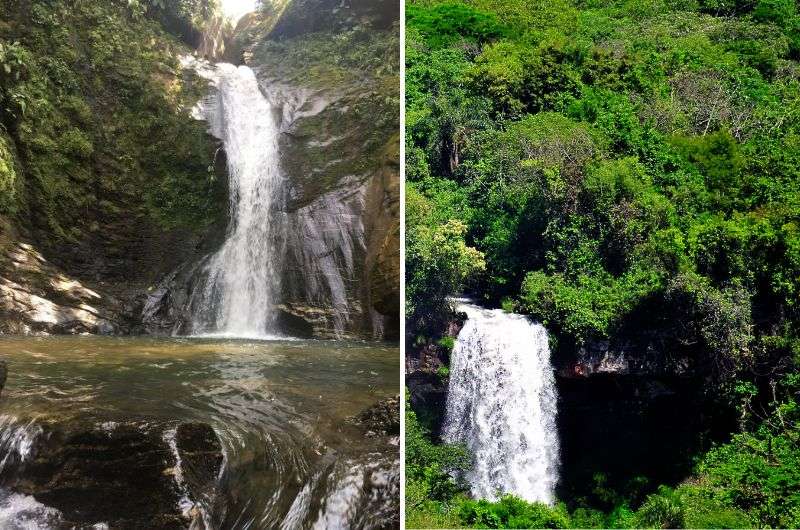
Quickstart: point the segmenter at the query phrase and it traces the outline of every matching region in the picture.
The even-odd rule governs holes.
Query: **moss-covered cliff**
[[[96,309],[120,312],[124,301],[190,253],[201,235],[225,213],[226,195],[225,183],[214,170],[215,140],[206,134],[204,126],[191,118],[189,111],[205,89],[205,82],[179,67],[178,58],[191,50],[183,38],[201,14],[192,19],[190,6],[208,6],[209,2],[183,3],[181,8],[158,8],[134,2],[3,0],[0,5],[0,208],[6,241],[22,241],[41,253],[59,273],[94,286],[100,294]],[[23,278],[3,247],[0,274],[11,282],[19,280],[22,290],[47,289],[49,277]],[[5,303],[5,321],[29,319]],[[165,22],[172,20],[173,34],[165,32]]]

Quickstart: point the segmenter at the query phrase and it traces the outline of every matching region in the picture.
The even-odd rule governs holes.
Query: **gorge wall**
[[[399,340],[400,262],[399,12],[394,1],[340,3],[328,0],[297,0],[288,4],[274,23],[268,14],[261,14],[262,21],[245,20],[236,44],[247,64],[257,69],[264,86],[272,87],[269,96],[283,104],[281,149],[283,166],[289,181],[289,252],[283,305],[288,314],[311,324],[315,335],[351,335]],[[330,267],[339,269],[343,289],[338,295],[328,279]]]
[[[299,243],[288,255],[280,307],[282,327],[290,334],[322,337],[397,338],[399,323],[399,52],[396,5],[339,6],[338,2],[284,2],[244,18],[236,32],[220,27],[218,18],[208,18],[206,27],[190,28],[175,14],[133,12],[125,2],[58,8],[47,3],[4,0],[0,25],[1,44],[19,42],[21,82],[3,81],[3,103],[34,94],[25,112],[3,109],[0,158],[10,198],[1,207],[0,261],[2,333],[180,333],[188,317],[186,299],[197,264],[221,245],[227,220],[227,178],[221,142],[208,133],[206,124],[192,118],[192,108],[209,93],[208,83],[178,60],[192,53],[249,65],[256,71],[266,96],[281,109],[281,164],[289,186],[289,244]],[[325,274],[335,267],[343,282],[335,297]],[[122,81],[125,89],[114,93],[111,84]],[[36,128],[43,121],[57,125]]]
[[[228,45],[225,60],[245,64],[256,72],[261,89],[273,108],[279,110],[279,157],[287,188],[284,216],[285,250],[280,296],[276,296],[279,328],[292,335],[337,338],[398,339],[399,322],[399,89],[398,78],[399,40],[396,7],[392,4],[341,7],[338,3],[286,3],[278,13],[268,10],[248,16],[238,26],[235,39]],[[196,264],[188,263],[165,281],[146,303],[145,326],[150,330],[184,333],[191,318],[188,302],[197,273]]]

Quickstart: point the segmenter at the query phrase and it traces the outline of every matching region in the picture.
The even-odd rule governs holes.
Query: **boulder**
[[[400,433],[400,395],[389,398],[380,401],[371,407],[363,411],[353,418],[353,422],[367,429],[367,436],[398,436]]]

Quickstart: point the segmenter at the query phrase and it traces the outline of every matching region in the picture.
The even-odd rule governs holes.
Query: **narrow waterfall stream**
[[[458,336],[451,358],[450,379],[443,435],[446,442],[465,444],[474,456],[474,466],[465,476],[475,497],[493,499],[499,494],[510,493],[529,501],[553,502],[559,467],[559,441],[556,422],[557,408],[557,394],[546,329],[520,315],[510,314],[500,310],[488,310],[466,303],[459,303],[457,309],[467,314],[468,319]]]
[[[275,336],[275,304],[281,288],[281,261],[284,254],[286,219],[282,211],[284,192],[279,164],[278,141],[279,129],[275,110],[262,93],[254,72],[248,67],[221,63],[202,71],[216,86],[215,98],[204,107],[202,115],[209,123],[212,134],[223,140],[228,165],[230,198],[230,223],[225,241],[219,251],[207,260],[202,277],[192,294],[191,305],[194,317],[191,334],[197,336],[219,336],[253,338],[270,338]]]

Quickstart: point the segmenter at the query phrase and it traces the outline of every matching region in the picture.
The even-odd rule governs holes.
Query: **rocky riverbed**
[[[1,396],[0,434],[0,527],[56,528],[102,524],[114,528],[210,528],[244,526],[263,528],[324,526],[328,527],[391,528],[399,527],[399,399],[396,395],[398,373],[396,348],[332,342],[260,342],[65,337],[0,339],[0,382],[7,363],[10,375]]]

